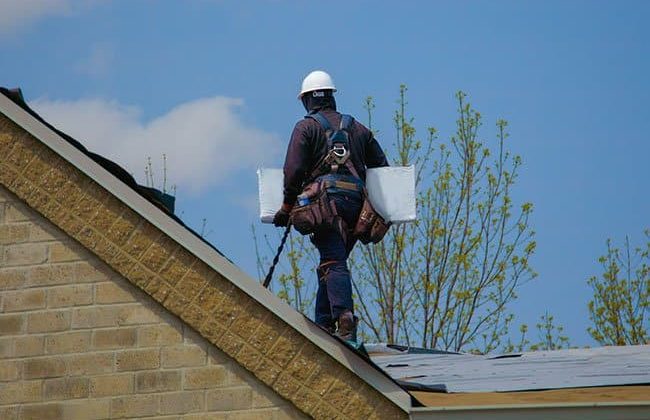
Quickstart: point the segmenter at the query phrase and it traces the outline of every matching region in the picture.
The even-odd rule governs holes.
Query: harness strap
[[[322,127],[326,132],[331,130],[331,126],[329,122],[325,116],[320,112],[315,113],[307,115],[306,117],[315,119]]]
[[[306,118],[311,118],[317,121],[323,128],[326,132],[332,129],[328,119],[319,111],[315,113],[306,115]],[[353,120],[353,117],[347,114],[341,114],[341,120],[339,126],[339,130],[347,130],[350,126]]]
[[[327,260],[329,261],[322,262],[317,268],[317,272],[318,280],[322,282],[326,282],[332,265],[343,262],[339,260]]]
[[[327,260],[329,261],[322,262],[317,268],[321,270],[327,269],[328,267],[332,265],[341,262],[337,260]]]
[[[359,192],[363,191],[363,187],[355,183],[351,182],[341,181],[336,181],[326,180],[322,183],[324,188],[335,188],[353,191],[357,191]]]
[[[310,179],[314,179],[320,175],[321,175],[323,165],[332,155],[334,147],[330,134],[332,130],[331,125],[327,118],[320,112],[311,113],[305,116],[305,118],[311,118],[317,121],[326,132],[327,152],[319,161],[310,175]],[[349,169],[350,155],[351,153],[349,141],[349,133],[348,133],[347,156],[344,163],[335,159],[330,164],[330,173],[337,173],[339,168],[339,164],[342,163]],[[343,130],[347,131],[354,120],[353,117],[347,114],[341,114],[341,118],[339,126],[339,130]],[[352,169],[350,172],[356,177],[360,179],[356,170]]]
[[[358,173],[356,169],[351,161],[351,159],[348,159],[345,163],[345,164],[347,168],[353,176],[360,180],[361,180],[361,178]]]
[[[351,124],[353,120],[353,119],[350,115],[346,114],[342,114],[341,120],[340,123],[340,129],[343,130],[347,130]]]

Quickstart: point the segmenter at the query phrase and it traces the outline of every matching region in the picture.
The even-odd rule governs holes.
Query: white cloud
[[[70,13],[73,4],[73,0],[0,0],[0,32],[6,32],[21,29],[39,19],[51,15],[58,15]]]
[[[156,187],[161,183],[162,165],[162,154],[167,155],[168,185],[177,184],[179,188],[196,193],[229,180],[236,182],[233,176],[240,170],[254,171],[257,167],[272,160],[282,148],[277,136],[255,128],[245,126],[237,112],[243,100],[224,97],[211,97],[180,104],[167,113],[147,122],[141,122],[141,112],[138,108],[100,99],[83,99],[75,101],[53,101],[46,99],[39,99],[30,104],[46,121],[80,141],[90,150],[100,154],[123,166],[143,184],[147,156],[151,156],[154,167]]]

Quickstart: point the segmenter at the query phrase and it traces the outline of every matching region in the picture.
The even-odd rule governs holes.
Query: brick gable
[[[72,259],[85,249],[90,251],[124,279],[141,290],[262,381],[305,413],[317,418],[403,418],[407,415],[382,393],[378,391],[267,308],[245,293],[226,278],[119,200],[101,186],[6,117],[0,115],[0,183],[63,231],[74,242],[47,250],[39,243],[13,244],[3,250],[3,257],[22,264],[41,264],[49,258]],[[115,315],[106,312],[74,318],[63,309],[47,320],[35,318],[31,325],[65,331],[68,325],[89,325],[95,322],[110,323]],[[156,363],[148,353],[134,353],[122,360],[122,365],[146,363],[153,369]],[[41,276],[55,281],[65,276],[60,267],[49,267]],[[23,326],[21,320],[9,315],[0,327],[12,331]],[[74,297],[46,297],[53,300],[84,300],[84,289],[80,288]],[[73,393],[77,391],[79,384],[63,382],[61,386]],[[17,228],[7,235],[20,239],[26,234]],[[24,296],[25,302],[38,302],[39,296]]]
[[[78,418],[161,417],[182,415],[186,418],[265,418],[273,419],[305,417],[291,403],[281,397],[187,325],[31,209],[4,188],[0,187],[0,377],[0,419],[25,418]]]

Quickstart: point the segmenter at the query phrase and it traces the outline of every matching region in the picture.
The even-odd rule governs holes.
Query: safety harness
[[[339,129],[333,132],[329,121],[319,112],[305,116],[305,118],[311,118],[318,122],[325,132],[328,146],[328,153],[317,163],[308,180],[302,186],[310,184],[318,177],[328,173],[336,174],[341,166],[345,166],[354,177],[362,181],[350,159],[350,144],[348,130],[354,120],[350,115],[342,114]],[[282,252],[292,225],[290,221],[286,228],[275,256],[263,283],[264,287],[268,287],[272,278],[275,268],[279,261],[279,257]],[[361,192],[365,192],[363,187],[353,182],[338,180],[323,180],[321,187],[326,189],[334,188]],[[328,203],[333,216],[336,220],[335,224],[347,244],[349,229],[345,222],[337,215],[336,208],[332,203]],[[329,270],[328,266],[337,261],[329,261],[319,266],[319,270]],[[324,271],[323,276],[319,275],[319,281],[323,281],[328,271]]]
[[[342,114],[340,123],[338,129],[334,131],[326,117],[320,112],[309,114],[304,118],[311,118],[319,123],[325,132],[327,141],[327,146],[328,150],[324,157],[319,161],[311,175],[311,181],[324,174],[328,173],[337,174],[340,167],[345,166],[354,177],[362,181],[351,160],[350,143],[348,131],[354,120],[352,116],[346,114]],[[328,181],[325,186],[326,188],[333,187],[361,192],[363,188],[356,184],[350,182],[338,181]]]
[[[318,163],[312,173],[310,182],[323,175],[328,174],[338,174],[341,167],[345,166],[352,175],[359,180],[361,184],[339,180],[324,180],[321,187],[327,189],[333,188],[360,192],[364,192],[363,182],[359,176],[351,160],[349,128],[354,120],[350,115],[342,114],[338,130],[334,130],[325,116],[321,112],[306,115],[306,118],[311,118],[318,122],[325,132],[325,136],[327,140],[327,152]],[[346,245],[352,230],[337,213],[335,206],[331,205],[335,214],[334,225],[342,236],[343,240]],[[319,281],[326,281],[327,275],[331,265],[337,263],[337,261],[326,261],[319,265],[317,270]]]
[[[325,129],[328,145],[328,151],[317,165],[312,175],[311,181],[328,172],[334,174],[338,173],[339,168],[344,165],[353,176],[358,179],[358,183],[337,180],[324,182],[324,188],[335,188],[359,191],[363,194],[363,205],[357,223],[352,229],[348,228],[338,216],[338,227],[345,241],[350,233],[364,244],[377,243],[383,239],[390,226],[390,222],[386,222],[375,210],[368,198],[368,194],[364,182],[360,177],[350,158],[350,139],[348,129],[354,120],[351,116],[342,114],[339,129],[333,132],[329,121],[319,112],[306,116],[317,121]]]

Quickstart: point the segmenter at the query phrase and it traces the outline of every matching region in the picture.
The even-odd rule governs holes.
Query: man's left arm
[[[368,141],[366,151],[366,165],[368,168],[372,168],[389,166],[387,159],[384,152],[379,143],[374,137],[371,131],[364,127],[367,132],[368,137]]]

